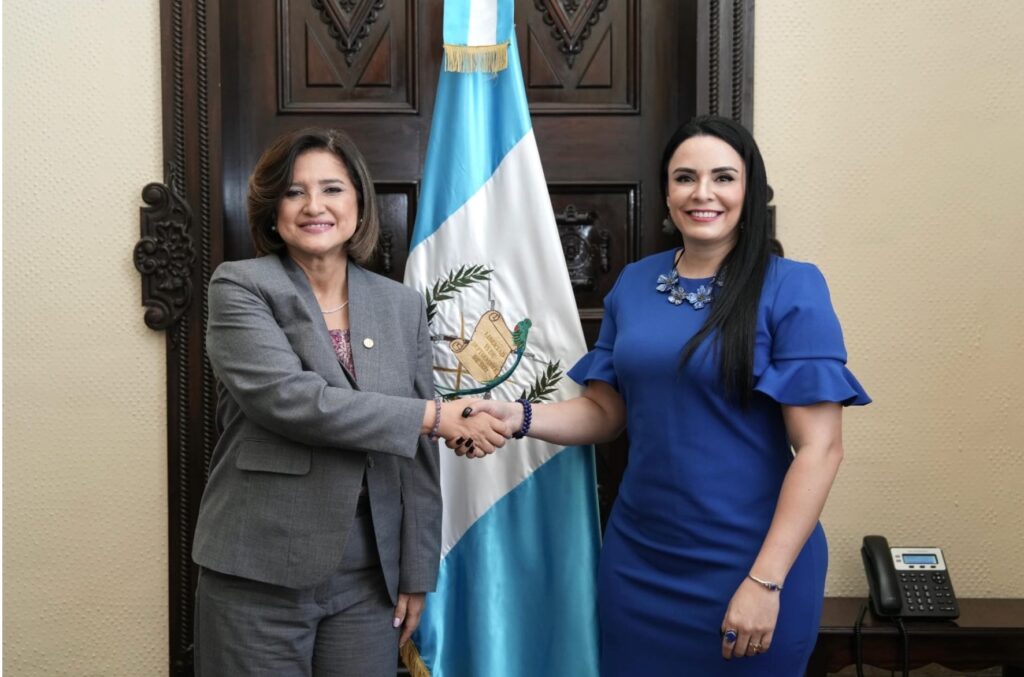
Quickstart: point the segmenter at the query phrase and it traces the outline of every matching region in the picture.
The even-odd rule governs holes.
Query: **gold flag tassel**
[[[419,654],[417,649],[411,640],[405,643],[400,649],[400,655],[403,662],[409,672],[411,677],[432,677],[428,668],[427,668]]]
[[[506,69],[508,65],[508,55],[509,41],[494,45],[474,46],[451,44],[444,44],[445,70],[452,72],[468,73],[473,72],[481,72],[496,73]]]

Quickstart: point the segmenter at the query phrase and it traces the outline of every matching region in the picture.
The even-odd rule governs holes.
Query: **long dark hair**
[[[662,191],[667,196],[669,162],[676,149],[686,140],[695,136],[713,136],[729,144],[743,160],[746,172],[745,192],[735,246],[724,259],[720,273],[724,285],[716,289],[710,312],[703,327],[682,347],[679,364],[684,366],[705,339],[713,335],[713,347],[717,353],[721,381],[726,394],[745,403],[749,401],[753,387],[753,357],[758,307],[771,253],[777,244],[772,238],[768,207],[771,193],[762,156],[751,134],[741,125],[727,118],[707,115],[697,117],[677,129],[666,144],[661,163]]]

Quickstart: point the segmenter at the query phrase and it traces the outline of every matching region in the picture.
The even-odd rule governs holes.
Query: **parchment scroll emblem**
[[[492,390],[511,379],[521,365],[525,355],[533,362],[542,362],[541,375],[528,388],[522,387],[520,396],[541,401],[554,391],[562,375],[559,361],[545,361],[537,355],[535,350],[527,352],[528,338],[532,323],[530,319],[523,318],[510,327],[499,310],[491,288],[494,270],[482,265],[462,265],[435,281],[425,293],[427,312],[435,348],[435,390],[447,399],[469,396],[489,397]],[[451,308],[439,318],[439,303],[452,300],[464,294],[463,301],[473,303],[478,299],[489,306],[482,308],[476,322],[472,323],[473,312],[467,312],[465,308],[455,311]],[[486,295],[481,290],[480,285],[486,285]],[[467,334],[467,319],[472,328]]]

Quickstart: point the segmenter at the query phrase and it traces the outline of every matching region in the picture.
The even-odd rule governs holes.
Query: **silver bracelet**
[[[441,400],[440,396],[435,395],[433,399],[435,406],[435,415],[433,425],[429,435],[429,439],[436,442],[439,438],[439,430],[441,419],[442,400]]]
[[[764,580],[757,577],[752,574],[748,573],[748,578],[759,584],[768,590],[773,592],[778,591],[782,591],[783,587],[781,584],[770,581]]]

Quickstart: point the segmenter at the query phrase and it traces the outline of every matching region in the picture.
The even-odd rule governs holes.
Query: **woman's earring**
[[[276,232],[277,230],[276,225],[271,225],[270,227],[270,231],[272,232]]]
[[[666,216],[662,222],[662,232],[665,234],[672,234],[676,232],[675,224],[671,221],[670,217]]]

